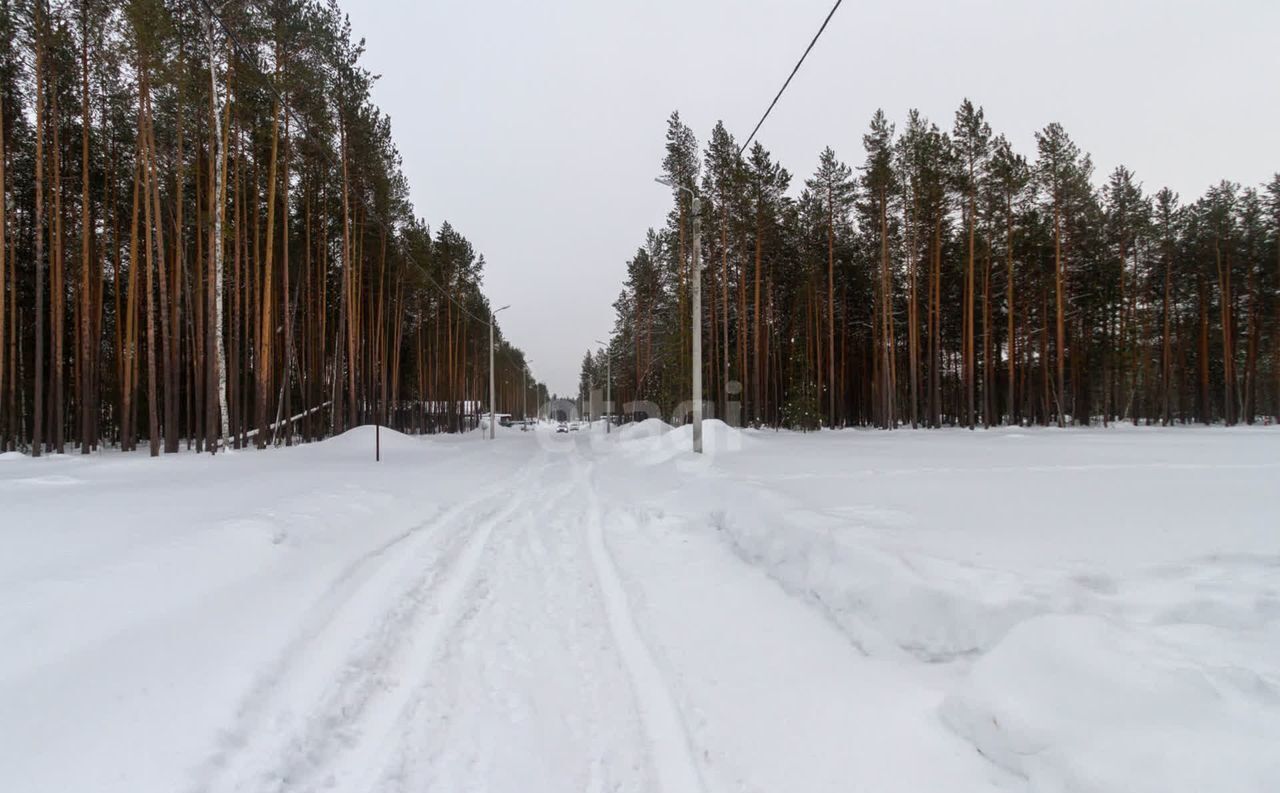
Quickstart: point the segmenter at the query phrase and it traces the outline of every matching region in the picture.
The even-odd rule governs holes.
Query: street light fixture
[[[703,452],[702,435],[702,415],[703,411],[702,390],[702,333],[700,215],[700,200],[693,190],[664,177],[656,177],[655,182],[671,188],[684,191],[691,197],[692,209],[693,244],[693,270],[691,281],[692,324],[691,328],[692,346],[692,377],[693,451],[698,454]]]
[[[494,318],[496,314],[511,307],[509,304],[490,312],[489,321],[489,405],[490,409],[489,440],[494,439],[496,434],[496,409],[495,405],[496,393],[494,374]]]

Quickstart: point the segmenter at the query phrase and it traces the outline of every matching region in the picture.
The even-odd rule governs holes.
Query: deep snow
[[[0,457],[0,788],[19,791],[309,791],[313,790],[642,791],[1274,791],[1280,783],[1280,519],[1280,432],[1269,428],[774,433],[707,424],[705,457],[689,454],[690,429],[653,422],[608,433],[503,432],[423,439],[381,432],[383,463],[374,464],[371,427],[313,446],[225,455]]]

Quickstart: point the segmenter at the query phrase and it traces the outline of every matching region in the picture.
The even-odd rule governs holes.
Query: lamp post
[[[692,343],[692,373],[693,452],[702,454],[702,416],[703,412],[702,391],[702,323],[701,290],[700,211],[700,199],[689,187],[679,185],[664,177],[658,177],[654,180],[660,184],[684,191],[690,195],[692,206],[693,249],[693,269],[691,280],[692,325],[691,329]]]
[[[606,353],[606,391],[605,408],[606,434],[609,434],[611,430],[611,420],[610,415],[612,410],[611,395],[611,367],[612,355]],[[607,351],[608,346],[606,342],[596,339],[596,343],[601,344]]]
[[[489,323],[489,399],[490,415],[489,440],[494,439],[496,434],[496,411],[495,402],[496,396],[494,368],[494,318],[496,314],[511,307],[508,304],[490,312]]]

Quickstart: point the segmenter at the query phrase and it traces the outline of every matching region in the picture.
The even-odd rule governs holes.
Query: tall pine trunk
[[[832,186],[827,184],[828,210],[827,234],[828,252],[827,307],[827,365],[829,397],[829,426],[835,428],[837,419],[836,411],[835,360],[834,259],[834,199]]]
[[[1057,423],[1059,427],[1065,427],[1065,418],[1064,414],[1066,397],[1065,388],[1065,342],[1064,265],[1062,257],[1061,228],[1062,216],[1059,189],[1055,186],[1054,197],[1054,247],[1056,330],[1056,407]]]
[[[1016,396],[1016,357],[1017,351],[1016,326],[1015,268],[1014,261],[1012,196],[1006,194],[1006,274],[1007,328],[1007,403],[1006,408],[1010,424],[1018,423]]]
[[[272,128],[267,183],[266,232],[263,272],[259,296],[261,314],[258,330],[258,351],[255,363],[257,376],[256,405],[257,432],[256,443],[259,448],[264,448],[268,440],[268,414],[270,395],[274,330],[273,310],[274,302],[274,288],[273,273],[275,241],[274,231],[275,221],[280,102],[278,98],[273,100],[271,124]],[[279,71],[277,67],[276,78],[278,83]]]
[[[9,345],[7,319],[10,289],[8,272],[9,260],[5,255],[5,248],[8,229],[7,222],[7,183],[5,173],[5,163],[7,156],[7,142],[3,136],[4,122],[4,98],[0,94],[0,452],[9,451],[8,437],[17,435],[14,417],[11,410],[6,411],[5,397],[8,389],[12,388],[11,377],[7,377],[6,358]],[[16,266],[12,290],[15,294],[17,289]]]
[[[35,123],[34,202],[35,292],[33,398],[32,421],[32,457],[38,457],[42,454],[44,406],[44,346],[45,324],[44,299],[44,179],[44,89],[45,84],[44,63],[45,59],[44,0],[37,0],[34,6],[35,68]]]
[[[90,216],[89,193],[90,168],[89,163],[89,136],[90,124],[88,56],[88,0],[82,0],[81,7],[82,134],[81,139],[82,180],[81,201],[81,278],[80,351],[82,376],[80,386],[81,435],[80,439],[82,454],[89,454],[92,441],[93,394],[95,388],[91,357],[94,341],[91,337],[92,291],[91,279],[93,266],[90,260],[91,238],[93,231],[93,224]]]
[[[50,150],[50,188],[52,200],[50,234],[50,320],[51,350],[50,371],[53,399],[49,414],[54,453],[61,454],[65,451],[65,390],[64,376],[65,354],[65,275],[64,271],[61,136],[60,132],[61,120],[58,101],[57,72],[50,67],[50,112],[48,121],[52,138]]]
[[[148,384],[148,428],[150,456],[158,456],[160,452],[159,394],[157,386],[156,345],[156,304],[155,273],[157,266],[162,267],[162,261],[157,261],[156,248],[153,244],[153,235],[158,234],[158,214],[159,205],[158,200],[153,203],[152,198],[155,178],[151,150],[151,138],[148,131],[146,98],[147,90],[145,66],[142,71],[140,102],[140,128],[143,140],[142,152],[144,179],[144,214],[143,218],[147,300],[146,305],[146,328]]]

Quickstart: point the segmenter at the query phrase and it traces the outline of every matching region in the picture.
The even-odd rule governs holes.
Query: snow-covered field
[[[239,791],[914,791],[1109,791],[1120,792],[1280,791],[1280,431],[1273,428],[771,433],[709,425],[704,459],[686,452],[690,432],[653,423],[612,433],[503,432],[492,444],[475,435],[417,440],[383,431],[383,463],[372,462],[372,429],[297,449],[152,459],[130,453],[0,460],[0,790],[25,793]]]

